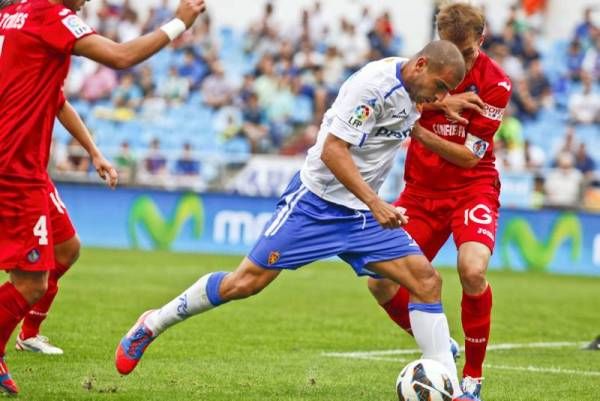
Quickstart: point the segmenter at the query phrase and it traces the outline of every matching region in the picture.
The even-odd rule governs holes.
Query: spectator
[[[58,171],[66,173],[72,173],[87,174],[89,168],[91,163],[89,156],[85,150],[75,138],[71,137],[68,143],[66,151],[66,157],[62,160],[58,161],[56,167]]]
[[[119,181],[123,183],[131,183],[134,181],[137,164],[135,158],[131,152],[130,147],[128,141],[123,141],[121,144],[118,152],[114,159],[115,163],[115,168],[117,169],[119,176]]]
[[[528,33],[523,36],[523,48],[521,58],[523,60],[525,69],[529,67],[532,61],[540,60],[541,56],[535,46],[535,37],[530,33]]]
[[[208,69],[205,62],[201,57],[197,57],[193,49],[187,49],[184,51],[183,64],[179,68],[179,74],[180,76],[188,79],[190,83],[191,89],[197,89],[207,73]]]
[[[115,71],[103,65],[98,64],[93,74],[83,81],[83,84],[81,88],[81,99],[91,102],[92,104],[98,101],[110,99],[113,92],[118,84],[117,75]]]
[[[226,78],[224,69],[220,61],[214,61],[211,65],[211,73],[204,81],[202,85],[201,91],[203,98],[203,102],[206,106],[217,109],[231,103],[233,94],[233,88]]]
[[[514,82],[514,90],[512,98],[512,101],[515,106],[517,115],[520,120],[529,120],[536,119],[541,106],[541,104],[539,100],[532,96],[527,80],[524,79]]]
[[[583,208],[588,211],[597,213],[600,212],[600,179],[594,179],[588,186],[584,191],[583,204]],[[600,341],[600,337],[596,342]],[[600,348],[596,347],[595,349],[600,349]]]
[[[301,43],[300,48],[300,52],[298,52],[294,58],[294,66],[301,71],[318,67],[323,67],[324,59],[323,55],[316,51],[313,46],[309,39],[304,39]]]
[[[152,91],[143,99],[140,110],[140,118],[147,121],[153,121],[160,120],[164,115],[166,111],[168,105],[166,100],[164,97],[160,96],[154,91]]]
[[[543,167],[546,159],[546,156],[542,148],[536,145],[532,144],[529,140],[525,140],[523,148],[525,167],[528,171],[537,172]]]
[[[524,73],[523,64],[520,59],[511,54],[509,48],[506,44],[502,43],[496,43],[491,46],[490,51],[491,56],[500,64],[507,74],[514,82],[522,80],[524,77]]]
[[[586,44],[591,43],[592,36],[599,28],[595,26],[592,17],[592,13],[593,9],[590,7],[588,7],[584,10],[583,21],[576,27],[575,31],[574,38],[581,43]]]
[[[221,142],[226,142],[233,138],[238,136],[242,131],[242,125],[243,123],[241,110],[234,106],[227,106],[218,110],[213,121],[213,128]]]
[[[536,174],[534,178],[534,185],[531,202],[531,206],[536,209],[541,209],[545,205],[546,201],[545,179],[542,175]]]
[[[147,19],[144,25],[143,31],[146,33],[154,30],[169,20],[172,16],[172,12],[169,8],[169,0],[162,0],[160,6],[151,8]]]
[[[331,44],[327,49],[323,66],[324,81],[327,86],[332,88],[339,87],[341,83],[345,78],[345,63],[335,44]]]
[[[527,84],[531,95],[538,107],[550,108],[553,104],[552,90],[549,79],[544,72],[541,60],[538,58],[530,61],[527,73]]]
[[[143,95],[140,87],[136,84],[134,75],[129,72],[122,76],[119,84],[113,93],[112,100],[113,104],[116,109],[123,108],[131,110],[137,109],[142,101]]]
[[[276,92],[277,92],[278,82],[278,78],[275,73],[274,68],[274,62],[272,56],[268,55],[263,55],[258,64],[256,74],[257,77],[255,81],[254,88],[259,98],[261,106],[265,107],[269,107]]]
[[[156,91],[156,84],[154,78],[152,67],[148,64],[144,64],[140,69],[138,75],[137,82],[140,89],[144,98],[152,94]]]
[[[355,25],[342,18],[341,21],[341,32],[336,41],[339,52],[344,58],[345,65],[349,72],[352,73],[358,70],[364,63],[367,60],[370,48],[369,47],[369,42],[365,35],[360,35],[357,31]]]
[[[600,29],[597,30],[595,37],[594,44],[587,51],[584,58],[582,66],[583,70],[587,74],[591,77],[594,82],[600,80]]]
[[[588,154],[585,143],[580,143],[576,153],[575,154],[575,166],[586,178],[591,179],[593,176],[596,168],[596,164],[590,155]]]
[[[159,90],[159,94],[172,104],[179,104],[185,102],[189,96],[190,88],[190,80],[180,76],[176,66],[170,66],[167,78],[162,84]]]
[[[577,206],[580,199],[583,176],[581,172],[574,167],[574,158],[572,154],[564,152],[557,157],[557,167],[551,170],[548,174],[545,182],[546,200],[546,204],[550,206],[571,208]]]
[[[569,100],[569,112],[571,120],[575,123],[584,124],[589,124],[600,123],[600,95],[593,90],[593,83],[591,78],[586,74],[584,74],[582,82],[583,86],[581,93],[576,93],[572,94]]]
[[[145,173],[151,176],[162,176],[166,175],[167,171],[167,161],[166,157],[163,153],[160,148],[160,142],[156,137],[150,142],[149,150],[147,154],[144,159],[144,167]]]
[[[182,152],[180,156],[176,161],[175,172],[176,175],[191,177],[200,176],[200,162],[195,156],[193,152],[191,144],[186,142],[183,146]]]
[[[141,36],[142,27],[138,23],[138,16],[136,12],[129,6],[126,0],[121,16],[120,20],[117,27],[119,40],[121,42],[126,42]]]
[[[243,77],[242,83],[240,88],[238,91],[238,95],[235,101],[236,105],[244,105],[248,100],[251,95],[256,95],[255,88],[254,89],[255,83],[255,76],[251,73],[246,73]]]
[[[396,53],[393,47],[393,36],[390,27],[390,21],[385,16],[381,16],[375,21],[375,25],[371,32],[369,32],[368,37],[371,49],[370,54],[370,59],[374,60],[382,58],[396,56]]]
[[[504,167],[511,170],[521,170],[525,168],[525,158],[523,148],[523,129],[520,121],[514,116],[513,107],[509,105],[506,111],[502,122],[495,137],[496,141],[502,142],[501,148],[503,151]]]
[[[268,148],[268,143],[267,145],[269,130],[267,116],[265,110],[259,105],[258,97],[255,93],[251,93],[248,98],[242,110],[242,114],[243,124],[242,129],[243,133],[248,139],[251,145],[252,153],[257,153]]]
[[[583,62],[585,55],[582,49],[580,42],[577,40],[572,40],[569,45],[566,57],[566,65],[569,79],[575,81],[581,81]]]

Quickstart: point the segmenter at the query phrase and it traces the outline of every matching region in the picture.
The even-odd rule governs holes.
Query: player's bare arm
[[[74,54],[86,57],[112,68],[119,69],[129,68],[147,59],[165,47],[176,37],[186,29],[190,28],[196,19],[205,9],[204,0],[181,0],[175,15],[175,19],[157,30],[125,43],[118,43],[100,35],[95,34],[84,37],[76,42],[73,50]]]
[[[420,124],[416,124],[411,133],[412,139],[421,142],[426,148],[442,157],[449,162],[463,168],[473,168],[479,163],[480,158],[471,151],[468,147],[445,140],[434,133],[424,128]]]
[[[472,110],[479,114],[484,113],[484,103],[476,93],[472,92],[466,92],[458,94],[445,97],[442,101],[424,105],[424,110],[429,109],[440,110],[444,112],[446,116],[450,121],[454,121],[464,125],[468,125],[469,120],[461,116],[461,113],[467,110]]]
[[[94,142],[89,131],[74,108],[69,102],[65,102],[63,106],[58,112],[57,117],[60,122],[63,126],[81,145],[89,155],[96,170],[101,178],[106,181],[111,188],[115,188],[118,182],[118,176],[117,172],[112,165],[103,155]]]
[[[351,145],[333,134],[329,134],[326,139],[321,156],[321,160],[331,171],[338,180],[343,185],[359,199],[367,205],[380,225],[386,228],[397,228],[408,222],[402,212],[381,199],[362,178],[360,173],[352,159],[349,149]]]

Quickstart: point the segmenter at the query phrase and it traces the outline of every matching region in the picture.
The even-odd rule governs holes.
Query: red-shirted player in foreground
[[[462,306],[462,324],[465,336],[465,363],[462,386],[464,392],[480,398],[483,363],[489,338],[492,301],[492,290],[486,279],[486,271],[494,247],[499,205],[499,177],[494,165],[493,137],[498,128],[511,94],[511,82],[499,66],[480,50],[485,26],[484,14],[478,8],[464,3],[456,3],[442,8],[436,18],[440,38],[453,42],[462,51],[468,71],[462,83],[435,109],[426,109],[414,130],[406,161],[405,173],[406,189],[395,204],[407,209],[407,214],[410,218],[406,229],[418,243],[426,256],[432,260],[452,233],[458,252],[458,271],[463,289]],[[369,288],[379,303],[396,323],[410,333],[410,322],[408,316],[408,292],[391,281],[370,279]]]
[[[48,179],[47,185],[49,197],[49,217],[52,228],[52,241],[54,245],[54,268],[49,273],[47,290],[43,297],[34,305],[24,318],[21,331],[16,340],[16,349],[18,350],[50,355],[58,355],[63,353],[62,349],[51,344],[48,338],[40,334],[40,327],[46,318],[59,289],[58,281],[70,268],[76,261],[79,255],[80,247],[80,240],[72,223],[65,205],[61,199],[59,193],[52,180]],[[109,161],[105,158],[92,139],[92,136],[77,112],[61,92],[59,97],[57,118],[69,133],[78,141],[88,154],[93,165],[101,178],[112,188],[116,187],[118,179],[118,174]]]
[[[9,374],[4,358],[6,343],[16,326],[47,291],[49,273],[55,266],[53,231],[50,214],[47,166],[54,120],[58,111],[58,98],[69,68],[71,54],[81,55],[114,68],[128,68],[148,58],[163,48],[189,28],[204,9],[204,0],[181,0],[174,19],[153,32],[123,44],[116,43],[97,34],[75,14],[84,4],[86,0],[28,0],[0,9],[0,269],[8,270],[10,279],[0,287],[0,390],[13,394],[18,393],[18,387]]]

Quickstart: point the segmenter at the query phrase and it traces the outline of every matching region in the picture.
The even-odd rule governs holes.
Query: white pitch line
[[[523,349],[548,348],[581,347],[588,343],[583,342],[538,342],[536,343],[510,343],[492,344],[487,347],[488,352],[489,351]],[[334,357],[358,358],[363,359],[366,357],[381,357],[397,355],[408,355],[421,353],[420,349],[401,349],[399,350],[364,351],[344,352],[331,352],[323,353],[323,356]],[[463,352],[465,347],[460,347]]]
[[[524,371],[538,373],[566,374],[573,375],[589,376],[593,376],[597,377],[600,376],[600,371],[586,371],[576,370],[557,368],[547,368],[532,366],[523,367],[517,366],[497,365],[493,365],[485,364],[484,367],[491,369],[507,370],[514,371]]]
[[[354,359],[390,362],[408,362],[407,358],[396,358],[395,355],[408,355],[421,353],[420,349],[405,349],[403,350],[390,350],[376,351],[354,352],[326,352],[322,353],[323,356],[330,357]],[[550,367],[550,368],[531,366],[511,366],[505,365],[485,364],[485,368],[502,370],[532,372],[535,373],[545,373],[575,375],[600,377],[600,371],[586,371],[566,369]],[[539,342],[537,343],[517,343],[495,344],[488,346],[488,351],[523,349],[556,348],[575,347],[579,348],[586,344],[585,342]]]

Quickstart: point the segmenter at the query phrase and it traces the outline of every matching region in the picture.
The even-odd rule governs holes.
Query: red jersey
[[[420,141],[412,140],[409,147],[405,167],[405,179],[408,191],[434,198],[446,197],[449,193],[469,191],[475,186],[482,187],[499,188],[499,177],[495,167],[494,144],[493,138],[502,120],[504,112],[510,98],[512,87],[511,82],[499,65],[481,51],[473,66],[459,86],[450,94],[456,94],[471,91],[476,92],[485,104],[483,115],[469,109],[461,114],[470,122],[467,126],[448,120],[442,111],[424,111],[419,121],[422,126],[449,141],[466,146],[481,160],[475,167],[467,169],[454,165],[428,149]]]
[[[61,88],[69,70],[71,53],[75,43],[79,39],[95,32],[70,10],[62,5],[53,4],[46,0],[29,0],[0,10],[0,184],[46,185],[47,170],[53,125],[59,103]]]

